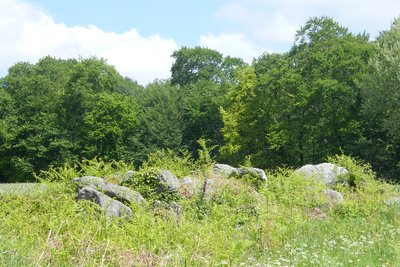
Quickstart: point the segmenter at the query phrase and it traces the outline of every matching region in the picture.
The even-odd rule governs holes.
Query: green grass
[[[46,191],[46,187],[44,184],[38,183],[1,183],[0,186],[0,195],[11,195],[15,194],[24,195],[31,195],[29,196],[40,194]]]
[[[107,221],[95,205],[87,201],[76,201],[73,185],[67,181],[75,176],[100,173],[111,178],[113,173],[126,170],[129,166],[114,163],[108,164],[97,160],[93,163],[86,162],[87,168],[66,167],[45,172],[39,176],[48,188],[34,196],[16,193],[0,194],[0,266],[258,266],[395,266],[400,260],[400,209],[385,206],[382,201],[384,197],[395,193],[395,187],[376,180],[369,167],[346,157],[341,156],[331,161],[339,161],[350,170],[355,182],[353,187],[338,187],[347,201],[337,206],[328,207],[321,205],[323,201],[317,191],[325,187],[295,175],[290,170],[282,169],[269,173],[268,188],[258,190],[244,181],[223,179],[217,194],[211,199],[199,199],[200,195],[191,199],[178,199],[183,211],[183,216],[176,215],[171,209],[163,207],[142,207],[132,204],[133,218],[128,221],[119,220]],[[178,166],[186,176],[187,167]],[[173,163],[169,168],[174,169]],[[189,173],[196,173],[195,169]]]

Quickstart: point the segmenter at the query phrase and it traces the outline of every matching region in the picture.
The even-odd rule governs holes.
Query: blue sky
[[[60,58],[82,57],[95,56],[104,58],[122,74],[136,80],[143,85],[157,78],[163,79],[169,77],[172,60],[170,56],[172,52],[182,46],[194,46],[198,45],[215,49],[227,55],[241,57],[248,62],[266,52],[283,52],[288,50],[293,42],[295,33],[309,17],[326,15],[332,17],[341,24],[356,33],[366,31],[373,38],[381,31],[389,28],[394,18],[400,15],[400,1],[394,0],[208,0],[94,0],[0,0],[0,76],[6,75],[8,68],[19,61],[35,62],[42,57],[49,55]]]
[[[158,33],[165,38],[173,38],[179,43],[189,46],[197,45],[198,41],[198,36],[211,30],[218,31],[223,29],[214,13],[221,5],[230,1],[216,0],[212,1],[190,0],[130,0],[72,0],[66,1],[44,0],[36,0],[31,2],[40,6],[47,10],[56,22],[62,22],[69,26],[84,25],[94,25],[106,31],[113,31],[118,33],[122,33],[135,27],[142,35],[146,36]]]

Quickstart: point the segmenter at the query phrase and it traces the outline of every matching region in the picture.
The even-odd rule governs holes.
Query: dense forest
[[[41,59],[35,64],[24,62],[16,63],[0,81],[0,182],[33,181],[34,173],[47,168],[97,157],[106,160],[124,160],[140,164],[148,154],[161,149],[191,152],[195,157],[200,137],[205,139],[219,162],[238,165],[250,160],[253,165],[264,168],[274,168],[282,165],[297,167],[304,164],[321,162],[329,156],[342,153],[357,157],[370,164],[381,178],[400,180],[400,18],[395,19],[389,30],[382,31],[372,42],[367,33],[354,34],[330,18],[316,17],[308,20],[297,32],[291,50],[285,53],[264,53],[247,65],[242,59],[225,56],[217,51],[201,47],[184,47],[174,52],[170,79],[155,81],[143,87],[130,78],[123,77],[103,59],[89,58],[64,60],[49,56]]]

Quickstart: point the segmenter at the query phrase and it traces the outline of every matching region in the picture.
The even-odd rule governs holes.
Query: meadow
[[[177,196],[173,199],[180,205],[182,212],[178,214],[167,205],[155,205],[156,199],[148,199],[148,205],[132,204],[133,216],[129,219],[124,218],[111,220],[107,219],[99,208],[90,201],[76,201],[74,185],[69,181],[73,178],[86,175],[95,175],[116,183],[116,174],[134,169],[138,176],[152,169],[162,168],[171,170],[180,178],[190,175],[206,179],[213,177],[211,171],[212,161],[205,156],[196,161],[186,156],[161,153],[152,157],[139,169],[125,162],[107,162],[97,159],[84,161],[77,165],[51,168],[36,175],[41,185],[0,185],[0,266],[7,266],[396,266],[400,261],[400,209],[397,205],[388,206],[383,203],[385,199],[399,193],[396,186],[383,181],[379,181],[368,165],[347,156],[336,156],[327,160],[345,167],[350,171],[348,176],[351,186],[337,185],[334,189],[341,192],[345,199],[343,203],[332,205],[326,203],[317,193],[326,186],[317,182],[308,180],[289,169],[279,169],[268,172],[268,186],[256,185],[252,179],[224,179],[223,185],[208,199],[200,192],[189,198]],[[168,203],[170,199],[166,197],[162,202]]]

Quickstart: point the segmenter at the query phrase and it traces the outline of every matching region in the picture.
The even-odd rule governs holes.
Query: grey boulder
[[[101,186],[106,184],[106,181],[102,178],[94,176],[84,176],[82,177],[78,177],[73,179],[72,182],[79,188],[86,186]]]
[[[332,205],[336,205],[343,202],[344,200],[344,199],[341,193],[337,191],[329,189],[325,189],[323,192],[325,199],[325,204]]]
[[[334,185],[338,183],[340,177],[345,175],[348,174],[348,170],[344,168],[334,164],[328,163],[320,163],[322,164],[314,165],[309,164],[303,166],[294,172],[294,173],[301,174],[308,178],[316,178],[328,185]]]
[[[167,170],[162,170],[158,173],[157,178],[158,184],[157,189],[157,193],[161,193],[166,191],[170,193],[177,192],[179,189],[179,181],[175,175],[171,172]]]
[[[251,175],[256,177],[260,180],[266,183],[267,186],[267,176],[264,170],[258,168],[250,167],[248,168],[238,168],[239,177],[241,177],[245,175]]]
[[[400,207],[400,196],[393,196],[388,198],[387,197],[384,201],[384,204],[390,207],[392,206],[399,207]]]
[[[108,183],[102,186],[96,188],[108,196],[111,197],[128,204],[135,203],[142,204],[146,203],[146,200],[138,193],[124,186],[120,186]]]
[[[125,173],[119,172],[114,174],[114,179],[118,181],[119,184],[121,184],[131,179],[135,174],[136,173],[132,170],[129,170]]]
[[[239,173],[238,169],[229,165],[225,164],[214,164],[213,171],[216,174],[223,176],[231,177],[232,176],[238,176],[239,174]]]
[[[207,180],[205,181],[195,177],[184,177],[180,182],[180,188],[179,190],[181,195],[185,197],[190,199],[196,195],[198,195],[202,194],[204,198],[209,199],[212,195],[218,185],[215,183],[214,179],[207,178]]]
[[[186,197],[188,198],[192,198],[198,191],[201,185],[201,183],[200,179],[191,177],[184,177],[184,178],[180,180],[180,186],[179,190],[181,195]]]
[[[267,176],[264,171],[264,170],[257,168],[252,167],[246,168],[236,168],[231,166],[227,164],[214,164],[213,170],[214,174],[215,174],[227,177],[241,177],[248,174],[253,175],[266,182],[267,182]]]
[[[107,218],[126,217],[132,217],[132,211],[130,208],[118,201],[113,199],[106,195],[88,186],[84,186],[78,190],[77,195],[77,199],[81,199],[88,200],[92,201],[101,207],[105,213]]]
[[[72,180],[76,185],[78,190],[85,186],[101,192],[108,196],[129,204],[134,203],[143,204],[147,201],[138,193],[126,187],[108,183],[103,179],[99,177],[91,176],[85,176],[83,177],[79,177]]]

